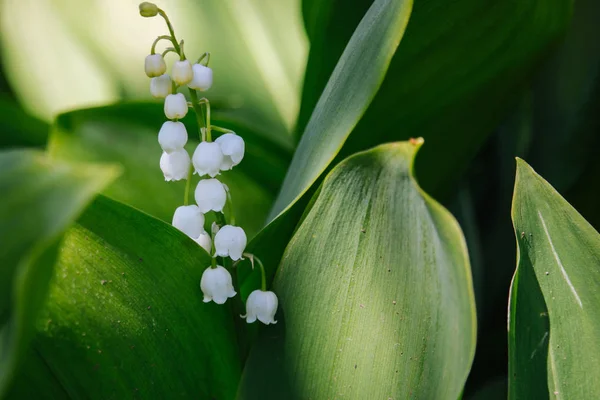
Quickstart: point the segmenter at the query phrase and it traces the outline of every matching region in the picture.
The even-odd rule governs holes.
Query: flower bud
[[[151,54],[145,57],[145,72],[148,77],[156,77],[160,76],[164,74],[166,70],[166,64],[161,54]]]
[[[205,219],[204,216],[196,205],[190,205],[186,206],[181,206],[176,209],[172,221],[172,225],[193,239],[199,237],[204,231],[204,223]]]
[[[161,128],[158,135],[158,141],[163,151],[170,153],[183,148],[187,142],[188,138],[186,128],[182,122],[166,121]]]
[[[212,246],[212,241],[210,236],[207,232],[203,231],[195,240],[210,256],[211,252]]]
[[[224,156],[223,161],[221,164],[220,169],[224,171],[232,169],[232,167],[239,164],[242,160],[244,156],[245,146],[244,140],[239,136],[234,133],[226,133],[215,140],[215,143],[218,143]]]
[[[141,16],[146,17],[153,17],[157,15],[158,13],[158,7],[153,3],[147,2],[143,2],[139,4],[139,11]]]
[[[181,61],[176,61],[173,66],[172,71],[172,78],[174,82],[181,86],[187,84],[192,80],[193,76],[193,72],[191,64],[188,60],[183,60]]]
[[[152,96],[156,98],[164,98],[172,93],[172,83],[169,74],[164,74],[157,77],[152,78],[150,84],[150,91]]]
[[[224,186],[216,179],[204,179],[199,181],[195,191],[195,200],[201,212],[204,213],[211,211],[221,212],[226,202],[226,192]]]
[[[248,297],[246,304],[246,315],[242,316],[242,318],[246,318],[247,323],[253,323],[257,319],[266,325],[278,323],[274,319],[274,318],[278,305],[278,299],[274,292],[269,291],[255,290]]]
[[[211,301],[211,300],[218,304],[224,304],[228,298],[235,297],[236,293],[233,287],[231,274],[226,269],[221,266],[217,266],[215,269],[210,267],[205,270],[202,276],[200,284],[201,289],[204,295],[203,301],[206,303]]]
[[[160,159],[160,167],[163,172],[166,181],[178,181],[187,178],[191,162],[189,155],[185,149],[180,149],[169,154],[164,151]]]
[[[197,147],[193,155],[192,160],[195,169],[199,176],[202,176],[206,174],[213,178],[219,174],[221,164],[223,163],[223,154],[219,145],[215,142],[201,142]]]
[[[170,94],[165,98],[164,109],[165,114],[168,119],[179,119],[183,118],[187,114],[188,110],[187,102],[185,96],[180,93],[175,94]]]
[[[240,227],[229,225],[224,225],[215,236],[214,242],[215,248],[215,254],[218,256],[225,257],[229,256],[233,261],[241,259],[247,243],[247,238],[244,230]]]
[[[212,69],[208,67],[201,64],[194,64],[192,67],[193,75],[192,82],[188,83],[188,87],[201,91],[205,91],[211,88],[213,81],[213,73]]]

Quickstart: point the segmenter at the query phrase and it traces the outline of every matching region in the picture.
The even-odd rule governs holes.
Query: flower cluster
[[[228,187],[217,178],[222,172],[231,170],[243,160],[245,149],[244,140],[233,131],[212,125],[210,119],[210,103],[207,98],[198,99],[198,91],[208,91],[213,84],[213,71],[208,66],[211,54],[205,52],[194,65],[187,59],[183,49],[184,41],[177,42],[171,23],[165,13],[154,4],[145,2],[140,5],[140,14],[145,17],[153,17],[159,15],[165,19],[170,35],[159,36],[152,45],[151,51],[145,60],[145,74],[151,78],[150,89],[152,96],[164,99],[164,112],[168,121],[164,122],[158,134],[158,141],[162,150],[160,166],[166,181],[187,180],[183,205],[176,209],[173,216],[172,225],[190,237],[212,256],[212,264],[204,270],[200,284],[205,302],[225,303],[227,299],[236,296],[231,271],[245,255],[250,259],[253,267],[255,259],[261,267],[262,288],[251,293],[247,300],[245,317],[249,324],[257,319],[266,324],[275,323],[274,317],[278,304],[276,294],[266,290],[264,266],[256,256],[244,252],[248,240],[243,229],[235,225]],[[191,106],[197,117],[200,141],[191,158],[185,147],[188,141],[188,134],[185,126],[180,120],[186,116]],[[189,192],[193,173],[201,177],[195,189],[195,205],[188,205]],[[171,52],[175,53],[179,58],[173,65],[169,76],[164,56]],[[215,220],[210,233],[205,230],[205,214],[215,212]],[[162,40],[168,40],[172,45],[161,54],[156,54],[156,44]],[[189,91],[191,102],[187,101],[185,95],[176,91],[186,85]],[[212,131],[221,132],[220,136],[212,141]],[[226,204],[230,215],[228,224],[224,211]]]

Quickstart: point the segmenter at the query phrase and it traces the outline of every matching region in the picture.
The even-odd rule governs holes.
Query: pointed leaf
[[[451,214],[421,190],[414,179],[412,165],[420,141],[389,144],[352,156],[337,166],[325,179],[312,208],[308,211],[286,250],[274,282],[274,289],[280,300],[279,323],[266,328],[261,339],[253,349],[246,366],[241,388],[243,398],[322,398],[458,398],[468,375],[475,348],[475,310],[468,256],[461,230]]]
[[[596,398],[600,396],[600,345],[597,338],[600,327],[600,235],[556,191],[527,164],[519,159],[517,163],[517,172],[512,210],[512,215],[518,248],[518,263],[511,291],[509,314],[509,346],[510,352],[509,395],[511,399],[551,398],[578,399]]]

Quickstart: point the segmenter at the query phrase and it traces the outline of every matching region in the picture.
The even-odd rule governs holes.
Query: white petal
[[[188,138],[187,132],[185,127],[183,123],[179,122],[170,121],[166,121],[162,126],[159,132],[158,139],[160,145],[163,150],[168,153],[178,150],[183,148],[187,142]]]
[[[239,227],[228,225],[224,225],[214,237],[215,254],[219,256],[225,257],[229,256],[233,260],[237,260],[241,259],[244,250],[247,243],[247,238],[243,229]]]
[[[234,165],[234,164],[230,156],[225,156],[224,154],[223,159],[223,160],[220,166],[220,170],[223,171],[227,171],[232,169]]]
[[[177,61],[173,64],[172,71],[172,79],[179,85],[186,85],[192,80],[193,74],[191,63],[187,59],[182,61]]]
[[[193,75],[192,81],[188,85],[190,88],[202,91],[206,91],[212,86],[213,80],[213,73],[212,69],[203,65],[199,64],[192,65]]]
[[[207,232],[203,231],[198,237],[194,239],[210,256],[211,253],[212,245],[212,241],[210,236]]]
[[[193,162],[195,169],[199,176],[202,176],[206,174],[213,178],[219,173],[221,165],[223,161],[223,154],[219,145],[214,142],[201,142],[197,147],[193,155]]]
[[[278,300],[276,294],[270,291],[254,290],[249,296],[246,303],[246,309],[247,313],[246,317],[248,323],[252,323],[257,319],[265,324],[275,324],[274,316],[277,310],[278,304]]]
[[[145,72],[148,77],[157,77],[165,73],[166,69],[166,64],[161,54],[150,54],[145,59]]]
[[[222,211],[226,201],[226,193],[222,184],[216,179],[204,179],[199,181],[195,191],[195,199],[201,212],[204,213],[211,211],[215,211],[219,212]]]
[[[226,133],[215,140],[221,147],[222,153],[227,156],[231,157],[232,165],[234,166],[240,163],[244,156],[245,148],[245,144],[243,139],[239,136],[234,133]]]
[[[150,84],[150,91],[152,96],[156,98],[164,98],[172,93],[172,83],[169,75],[165,74],[157,77],[152,78]]]
[[[204,216],[196,205],[190,205],[186,206],[181,206],[176,209],[173,218],[172,225],[193,239],[201,235],[204,230]]]
[[[236,293],[233,288],[232,279],[230,273],[226,269],[221,266],[217,266],[216,268],[209,267],[204,272],[201,279],[200,286],[203,293],[205,302],[212,300],[218,304],[223,304],[229,298],[234,297]]]
[[[163,172],[166,181],[176,181],[184,179],[187,179],[188,173],[191,165],[191,161],[189,155],[185,149],[181,149],[170,153],[163,152],[163,153],[160,159],[160,167]]]
[[[183,118],[187,114],[188,110],[187,102],[185,97],[181,92],[176,94],[170,94],[165,98],[164,109],[165,114],[168,119],[179,119]]]

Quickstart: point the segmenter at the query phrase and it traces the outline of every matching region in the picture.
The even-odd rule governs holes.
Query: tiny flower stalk
[[[174,210],[172,225],[186,235],[211,256],[210,265],[200,265],[203,271],[200,286],[204,303],[213,302],[220,305],[237,296],[237,267],[245,257],[250,259],[253,268],[256,260],[261,270],[261,288],[252,292],[247,300],[245,317],[248,324],[258,320],[265,324],[274,324],[278,301],[276,294],[267,290],[265,269],[261,261],[253,254],[245,253],[247,238],[244,228],[236,225],[231,191],[219,178],[241,163],[244,157],[245,145],[243,138],[229,129],[211,125],[211,109],[209,100],[205,97],[199,98],[197,91],[207,91],[213,86],[213,70],[209,67],[210,53],[204,52],[193,65],[185,55],[183,40],[178,41],[171,23],[165,12],[152,3],[145,2],[140,5],[140,14],[145,17],[161,16],[165,21],[170,35],[160,35],[152,42],[150,54],[145,59],[145,73],[150,79],[150,91],[153,97],[164,99],[164,112],[166,119],[158,133],[158,143],[162,151],[159,164],[166,181],[186,180],[183,204]],[[186,127],[180,120],[186,117],[190,107],[196,118],[199,141],[191,157],[185,147],[188,143],[188,133]],[[243,323],[238,316],[244,307],[239,296],[233,301],[228,302],[238,330],[244,332]],[[195,204],[189,204],[194,171],[200,177],[194,191]],[[177,54],[178,59],[174,61],[169,72],[164,57],[172,52]],[[207,213],[214,213],[216,222],[207,230],[205,225]],[[172,45],[159,54],[156,47],[164,41],[168,41]],[[189,101],[178,89],[185,86],[189,92]],[[219,134],[213,142],[213,130]],[[246,348],[245,344],[240,343],[241,347]]]

